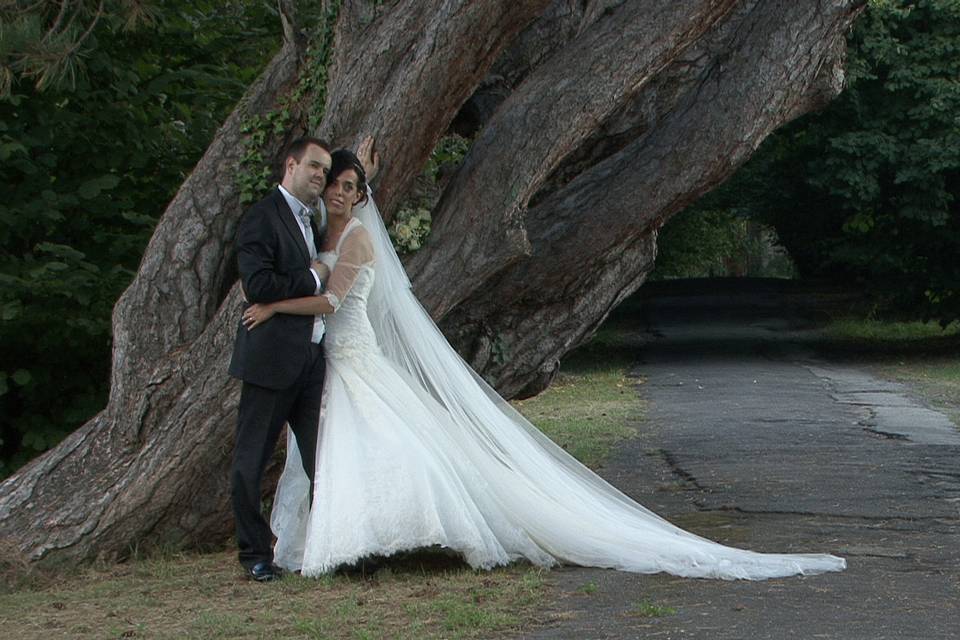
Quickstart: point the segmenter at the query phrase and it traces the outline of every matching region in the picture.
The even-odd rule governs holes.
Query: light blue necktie
[[[308,208],[304,207],[299,214],[299,216],[303,224],[305,238],[309,254],[312,260],[315,260],[317,256],[313,231],[311,225],[311,219],[313,216],[313,212]]]
[[[317,254],[311,222],[314,212],[310,209],[304,206],[298,214],[302,222],[304,229],[304,234],[309,254],[312,260],[317,260]],[[315,343],[319,343],[323,335],[324,327],[322,316],[316,316],[314,322],[312,331],[311,342]]]

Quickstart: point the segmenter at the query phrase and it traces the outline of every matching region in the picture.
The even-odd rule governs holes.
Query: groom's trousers
[[[277,390],[243,382],[242,387],[231,476],[232,484],[232,499],[240,563],[248,569],[263,561],[273,562],[273,535],[261,508],[262,479],[284,425],[289,423],[301,455],[304,469],[311,481],[311,504],[321,400],[325,370],[323,347],[319,344],[309,344],[310,355],[297,379],[291,387]]]

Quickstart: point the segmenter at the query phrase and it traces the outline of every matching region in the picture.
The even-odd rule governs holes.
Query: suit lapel
[[[310,222],[314,240],[315,249],[318,254],[320,253],[321,239],[321,234],[322,232],[318,226],[314,221],[314,219],[317,216],[312,217]]]
[[[302,233],[286,200],[277,188],[273,190],[274,202],[277,208],[277,214],[283,226],[287,231],[299,249],[306,263],[310,264],[310,254]]]

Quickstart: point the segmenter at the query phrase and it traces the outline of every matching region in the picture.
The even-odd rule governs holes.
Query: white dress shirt
[[[315,244],[309,241],[306,228],[298,212],[310,208],[279,184],[279,191],[284,197],[304,238],[311,260],[315,260],[317,256]],[[325,328],[322,314],[315,316],[311,341],[318,344],[323,336]],[[310,271],[316,282],[315,296],[323,293],[323,287],[320,277],[311,266]],[[317,226],[322,228],[326,226],[323,219],[326,213],[322,205],[316,214],[322,217]]]

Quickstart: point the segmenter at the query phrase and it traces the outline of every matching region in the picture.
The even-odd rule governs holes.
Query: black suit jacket
[[[249,303],[268,303],[278,300],[315,295],[316,282],[310,270],[310,255],[302,234],[285,199],[276,187],[265,198],[251,207],[242,217],[237,236],[238,271]],[[229,373],[247,382],[273,389],[284,389],[293,384],[301,371],[308,356],[314,316],[276,314],[269,321],[249,331],[239,322]],[[319,238],[318,230],[313,226],[315,240]]]

